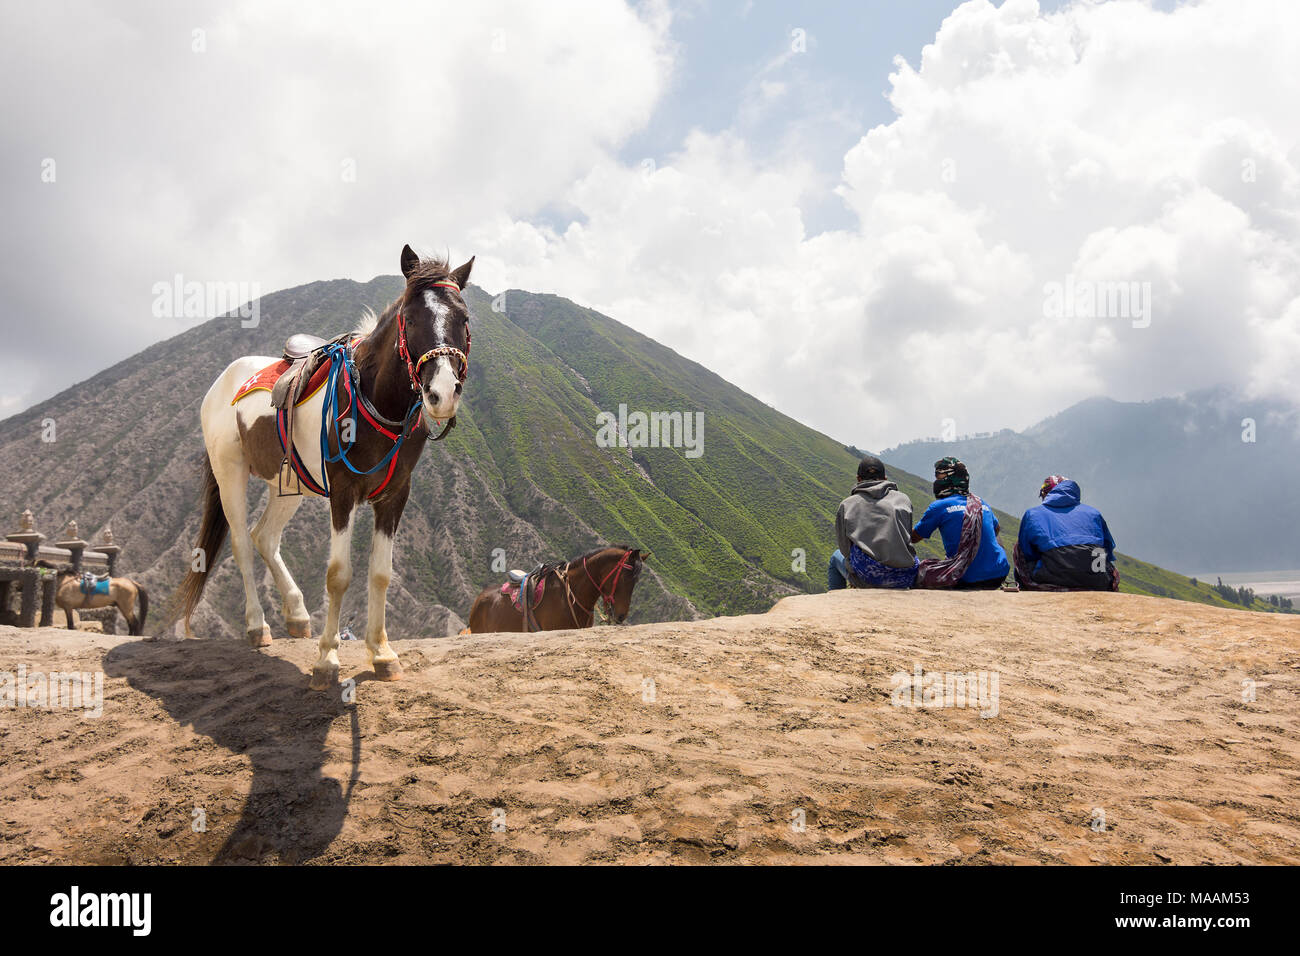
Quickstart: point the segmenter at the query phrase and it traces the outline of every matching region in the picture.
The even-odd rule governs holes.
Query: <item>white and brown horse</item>
[[[329,497],[332,534],[326,580],[328,611],[310,688],[324,691],[338,679],[339,624],[342,600],[352,577],[350,554],[354,517],[362,502],[370,501],[374,515],[365,639],[370,664],[379,680],[399,680],[403,673],[385,630],[386,595],[392,573],[393,540],[410,491],[410,475],[434,426],[454,423],[468,367],[469,312],[460,291],[469,280],[473,259],[453,271],[441,260],[422,260],[406,245],[400,259],[406,286],[401,296],[332,350],[340,371],[292,410],[292,446],[300,461],[299,481],[290,483],[308,496]],[[244,389],[255,375],[276,362],[275,357],[251,356],[235,360],[213,384],[202,403],[201,418],[207,455],[204,470],[204,509],[193,568],[178,590],[174,613],[189,622],[227,532],[246,593],[245,632],[251,646],[269,645],[272,637],[257,594],[253,548],[265,559],[280,593],[288,634],[310,638],[310,619],[301,593],[278,552],[282,533],[304,496],[282,494],[284,449],[270,391]],[[268,482],[269,504],[249,533],[245,489],[251,473]],[[322,420],[327,422],[328,442],[322,442]]]

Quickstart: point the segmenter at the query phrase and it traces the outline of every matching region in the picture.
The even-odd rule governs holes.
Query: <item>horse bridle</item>
[[[462,351],[456,347],[444,344],[424,352],[417,361],[413,360],[409,350],[406,325],[403,313],[399,309],[396,316],[398,328],[397,350],[402,359],[408,373],[412,390],[419,395],[421,390],[419,376],[420,370],[427,361],[442,356],[457,360],[457,379],[462,385],[468,376],[468,354],[471,344],[471,338],[468,326],[466,328],[466,349]],[[459,284],[449,279],[432,283],[432,287],[453,289],[459,294],[461,290]],[[443,430],[433,441],[441,440],[454,427],[456,420],[454,415],[447,423]]]
[[[612,619],[614,611],[614,599],[622,572],[630,568],[633,550],[627,550],[623,555],[617,565],[606,574],[600,583],[596,582],[587,565],[587,557],[583,556],[582,565],[585,574],[596,589],[598,597],[593,602],[591,608],[583,608],[584,613],[593,613],[598,605],[603,602],[605,609],[602,615],[606,620]],[[583,607],[567,584],[568,564],[564,578],[571,606]],[[614,579],[607,595],[604,586],[612,575]]]

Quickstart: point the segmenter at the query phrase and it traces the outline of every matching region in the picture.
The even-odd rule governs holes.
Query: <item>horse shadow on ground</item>
[[[340,692],[310,693],[307,675],[292,663],[228,640],[190,640],[178,641],[138,641],[116,646],[104,659],[105,676],[124,678],[133,688],[156,699],[178,724],[187,725],[233,753],[249,756],[254,775],[238,824],[210,861],[214,864],[251,863],[276,855],[281,863],[300,863],[320,856],[340,833],[360,764],[360,737],[355,708],[344,705]],[[333,723],[342,716],[351,720],[351,769],[346,791],[322,770],[330,755],[325,742]]]

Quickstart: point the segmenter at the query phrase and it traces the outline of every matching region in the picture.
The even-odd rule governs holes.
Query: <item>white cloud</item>
[[[676,69],[666,6],[585,2],[580,13],[557,17],[549,5],[500,2],[457,5],[328,3],[149,8],[148,17],[101,6],[30,5],[0,12],[8,49],[0,62],[0,151],[12,228],[0,235],[0,298],[9,339],[0,366],[10,400],[40,398],[49,376],[86,375],[168,333],[149,314],[152,284],[181,271],[187,278],[258,282],[264,291],[322,278],[393,272],[401,241],[480,257],[474,278],[487,288],[521,287],[562,294],[602,310],[700,361],[782,410],[844,440],[877,446],[929,433],[951,416],[961,432],[1025,425],[1090,394],[1137,400],[1225,382],[1300,401],[1300,72],[1294,52],[1300,5],[1284,0],[1206,0],[1162,13],[1134,0],[1077,4],[1045,16],[1031,0],[963,3],[912,67],[900,58],[890,79],[895,118],[845,147],[838,193],[852,226],[810,236],[805,213],[835,201],[818,148],[853,126],[809,79],[809,53],[759,60],[729,131],[692,133],[655,167],[617,159],[618,147],[647,126]],[[1045,286],[1068,281],[1150,283],[1154,316],[1146,329],[1121,319],[1047,319]],[[58,185],[40,183],[40,160],[58,160]],[[206,53],[191,52],[193,29],[206,29]],[[780,147],[751,149],[760,129]],[[355,161],[356,182],[342,180],[343,161]]]
[[[7,340],[0,364],[6,387],[29,402],[101,368],[185,326],[151,317],[152,285],[181,273],[189,280],[257,282],[264,292],[316,279],[394,273],[402,243],[468,257],[466,234],[493,216],[531,216],[646,124],[671,75],[667,9],[653,2],[633,10],[615,0],[586,0],[561,15],[543,3],[247,2],[114,7],[94,3],[7,5],[0,14],[5,54],[0,60],[0,158],[3,162],[8,227],[0,241],[0,314],[5,315]],[[41,182],[41,161],[56,160],[56,183]]]
[[[1091,394],[1138,400],[1226,382],[1300,402],[1300,172],[1300,63],[1294,55],[1300,4],[1259,0],[1210,0],[1164,13],[1138,2],[1080,3],[1044,16],[1032,0],[1009,0],[1000,7],[974,0],[951,13],[915,70],[900,59],[891,80],[896,120],[872,130],[846,153],[840,194],[858,221],[852,230],[807,236],[800,209],[821,187],[811,165],[788,156],[757,162],[736,134],[691,134],[677,155],[650,175],[603,158],[564,193],[582,221],[558,232],[506,215],[474,231],[484,282],[555,291],[601,309],[703,362],[774,405],[845,440],[878,446],[937,431],[942,418],[956,418],[960,432],[1025,425]],[[1049,320],[1044,313],[1045,285],[1066,281],[1150,283],[1153,321],[1144,329],[1123,318]],[[761,84],[779,84],[779,72],[764,68]]]

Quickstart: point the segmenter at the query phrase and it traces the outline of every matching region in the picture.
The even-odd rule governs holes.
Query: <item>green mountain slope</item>
[[[496,312],[488,294],[469,288],[475,345],[459,426],[445,442],[429,446],[413,477],[413,491],[397,541],[389,617],[393,636],[435,635],[459,627],[477,590],[502,579],[501,569],[567,558],[602,542],[628,542],[653,551],[631,620],[646,621],[764,610],[785,593],[823,590],[837,504],[853,483],[856,457],[850,450],[758,401],[697,364],[613,320],[558,297],[510,290]],[[275,355],[288,332],[307,331],[329,336],[353,326],[363,308],[381,309],[401,290],[400,278],[380,277],[368,283],[318,282],[263,297],[259,327],[245,330],[236,318],[220,317],[168,339],[25,412],[0,422],[0,516],[10,524],[28,506],[51,537],[74,517],[87,537],[110,523],[123,548],[122,569],[146,582],[162,604],[185,570],[197,526],[198,404],[211,382],[230,359],[247,354]],[[702,414],[702,454],[688,458],[685,447],[603,448],[597,441],[597,415],[631,411]],[[327,509],[316,501],[303,507],[286,532],[282,550],[314,613],[321,613],[328,538]],[[221,561],[195,623],[199,632],[234,634],[241,618],[242,592],[231,561]],[[1125,590],[1227,604],[1177,575],[1124,558]],[[368,520],[361,520],[356,534],[354,565],[358,571],[344,616],[360,628]],[[929,500],[928,482],[895,470],[895,477],[920,511]],[[275,628],[278,604],[267,575],[261,574],[262,598]],[[1017,532],[1015,518],[999,512],[1005,543]],[[42,421],[57,421],[58,440],[42,442]],[[266,488],[255,482],[249,498],[255,509],[265,500]],[[935,542],[926,542],[921,553],[936,555]]]

